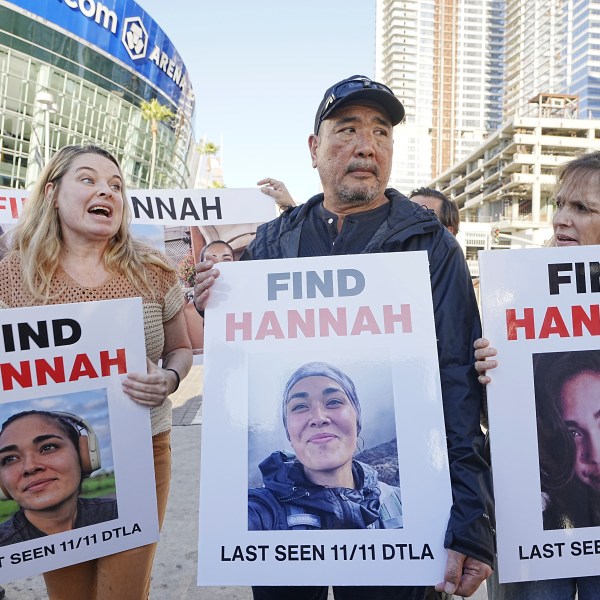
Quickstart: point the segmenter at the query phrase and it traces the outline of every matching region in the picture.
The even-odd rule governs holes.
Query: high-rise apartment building
[[[476,149],[491,131],[501,124],[504,9],[504,1],[479,0],[377,0],[376,77],[391,87],[402,100],[406,110],[406,122],[396,129],[394,159],[390,184],[405,193],[427,182]]]
[[[553,94],[568,93],[565,81],[565,62],[570,53],[566,51],[565,41],[567,42],[562,0],[506,0],[505,57],[504,120],[517,116],[528,116],[536,106],[528,103],[539,94]]]
[[[579,117],[585,119],[600,119],[600,1],[594,0],[554,0],[558,6],[561,23],[562,41],[560,50],[563,67],[564,83],[558,93],[575,94],[579,97]]]

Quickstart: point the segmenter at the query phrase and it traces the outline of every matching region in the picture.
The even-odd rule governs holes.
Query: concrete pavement
[[[252,600],[250,587],[223,587],[197,588],[196,583],[197,563],[198,509],[201,422],[202,384],[202,366],[195,366],[190,374],[182,383],[177,393],[172,396],[173,406],[173,426],[172,436],[173,462],[171,489],[167,511],[154,565],[150,600]],[[38,576],[5,584],[6,600],[48,600],[42,577]],[[484,590],[480,590],[472,598],[476,600],[488,600]]]

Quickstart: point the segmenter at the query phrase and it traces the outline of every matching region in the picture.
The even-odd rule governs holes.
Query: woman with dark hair
[[[65,146],[48,162],[30,195],[17,225],[11,231],[9,251],[0,263],[0,308],[9,308],[136,297],[142,298],[147,367],[146,373],[128,373],[122,384],[124,393],[133,401],[150,408],[156,493],[159,526],[164,518],[170,482],[170,431],[172,422],[170,394],[174,392],[191,367],[192,353],[183,313],[184,297],[176,273],[164,256],[134,239],[129,230],[131,211],[127,201],[124,176],[117,159],[104,149],[91,146]],[[48,572],[44,576],[50,599],[69,600],[119,598],[130,600],[147,600],[156,543]]]
[[[84,478],[99,467],[99,460],[90,458],[90,452],[96,453],[97,449],[89,445],[73,420],[63,414],[44,411],[31,410],[15,414],[5,421],[0,432],[0,487],[6,498],[16,500],[20,510],[8,520],[0,525],[0,547],[118,518],[116,499],[80,498],[81,485]]]
[[[352,458],[357,450],[357,441],[362,425],[361,407],[353,381],[339,369],[324,362],[314,362],[303,365],[292,374],[285,387],[282,400],[282,417],[284,429],[296,455],[289,455],[279,451],[271,454],[258,466],[263,474],[264,488],[249,489],[248,530],[333,529],[402,528],[402,508],[399,488],[380,482],[373,468]]]
[[[600,152],[592,152],[581,156],[561,166],[557,173],[557,186],[555,192],[556,209],[553,220],[554,235],[550,245],[557,247],[567,247],[600,244]],[[571,600],[577,596],[579,600],[595,600],[600,597],[600,576],[571,578],[501,584],[497,580],[497,569],[488,581],[488,593],[491,600]],[[487,371],[497,366],[496,351],[484,337],[475,341],[475,367],[479,374],[479,381],[484,385],[491,381]],[[572,493],[577,494],[579,490],[573,489]],[[556,507],[551,510],[558,510],[560,516],[560,509]],[[552,513],[548,511],[548,519]]]
[[[534,373],[540,470],[544,509],[543,514],[544,529],[591,527],[600,525],[600,425],[598,418],[600,411],[600,351],[550,353],[534,355]]]

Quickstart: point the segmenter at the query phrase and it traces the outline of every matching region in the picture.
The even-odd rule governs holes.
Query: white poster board
[[[481,296],[483,311],[484,335],[497,350],[498,367],[490,373],[492,381],[487,387],[497,527],[499,577],[501,582],[536,580],[597,575],[600,550],[600,478],[599,465],[591,455],[595,443],[599,440],[600,369],[596,391],[593,375],[580,381],[576,373],[594,363],[600,368],[598,337],[600,333],[600,274],[597,247],[553,248],[480,252]],[[581,399],[572,392],[573,383],[583,392]]]
[[[70,530],[16,542],[12,536],[11,513],[20,507],[16,501],[48,515],[51,507],[44,494],[65,505],[73,476],[69,463],[59,468],[44,462],[43,457],[51,455],[56,442],[73,449],[59,429],[63,440],[49,439],[47,447],[25,435],[15,434],[6,442],[8,433],[17,423],[25,423],[30,417],[17,418],[0,438],[0,480],[15,500],[1,500],[0,549],[0,583],[21,578],[154,542],[158,539],[158,527],[149,411],[123,394],[121,383],[127,372],[146,372],[146,365],[141,298],[0,310],[0,426],[11,416],[29,410],[67,413],[85,421],[97,438],[97,445],[82,425],[63,415],[87,439],[93,461],[100,455],[100,465],[83,484],[83,494],[103,498],[101,506],[88,501],[85,508],[78,503],[78,523],[86,522]],[[82,474],[76,461],[77,483]],[[28,424],[28,434],[35,428]],[[37,451],[28,454],[33,446]]]
[[[447,554],[442,545],[451,506],[451,497],[427,254],[418,252],[258,261],[220,264],[221,274],[212,289],[206,316],[207,351],[205,365],[199,529],[198,585],[365,585],[365,572],[377,572],[377,585],[433,584],[442,580]],[[282,393],[287,380],[299,366],[316,361],[333,365],[353,380],[361,406],[364,450],[358,458],[366,462],[365,451],[385,450],[388,467],[397,461],[395,486],[401,487],[402,528],[333,529],[249,531],[249,490],[262,486],[257,464],[275,451],[292,452],[282,424]]]
[[[227,224],[239,224],[271,221],[276,212],[273,199],[261,192],[259,188],[216,188],[214,189],[168,189],[128,190],[127,194],[132,214],[132,224],[159,224],[164,226],[193,225],[201,226]],[[25,190],[5,189],[0,191],[0,223],[16,223],[30,194]]]

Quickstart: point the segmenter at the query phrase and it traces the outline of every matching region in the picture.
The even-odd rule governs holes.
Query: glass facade
[[[0,0],[0,187],[27,188],[36,180],[46,160],[58,149],[68,144],[95,143],[113,152],[121,163],[129,188],[149,188],[152,138],[150,122],[142,117],[141,103],[156,98],[176,115],[173,119],[158,124],[156,162],[153,188],[173,188],[190,187],[189,158],[194,142],[192,128],[194,99],[191,87],[185,85],[177,102],[136,71],[90,44],[12,4]]]

